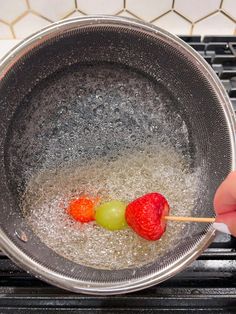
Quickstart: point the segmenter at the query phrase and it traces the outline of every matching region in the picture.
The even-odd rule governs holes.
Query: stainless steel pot
[[[211,242],[215,233],[210,225],[200,225],[192,230],[182,230],[182,240],[172,248],[167,248],[165,254],[152,263],[135,269],[113,270],[100,270],[77,264],[57,254],[40,240],[27,223],[21,210],[21,198],[31,174],[41,167],[46,153],[45,149],[52,127],[51,123],[42,125],[40,139],[36,135],[35,130],[40,117],[48,117],[51,111],[57,104],[51,100],[49,107],[42,103],[40,114],[34,114],[38,109],[34,98],[38,90],[42,91],[67,68],[79,70],[80,65],[92,67],[97,64],[112,64],[114,69],[122,66],[141,73],[154,82],[171,97],[170,108],[179,114],[186,123],[191,141],[185,148],[192,155],[192,166],[204,168],[200,189],[202,194],[196,206],[198,214],[202,216],[213,216],[212,201],[216,188],[229,172],[235,168],[235,122],[234,113],[226,92],[211,67],[191,48],[178,38],[161,29],[139,21],[119,17],[101,16],[95,16],[61,21],[51,25],[23,41],[6,55],[0,62],[0,198],[1,217],[0,226],[0,244],[5,253],[16,263],[39,278],[58,286],[72,291],[95,294],[117,294],[138,290],[161,282],[178,273],[196,258]],[[63,160],[63,147],[58,158]],[[174,141],[178,135],[171,135]]]

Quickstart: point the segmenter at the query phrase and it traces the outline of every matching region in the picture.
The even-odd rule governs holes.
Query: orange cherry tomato
[[[67,209],[68,214],[74,219],[83,223],[86,223],[95,220],[95,208],[96,206],[99,202],[99,198],[90,198],[87,196],[81,196],[81,197],[71,200]]]

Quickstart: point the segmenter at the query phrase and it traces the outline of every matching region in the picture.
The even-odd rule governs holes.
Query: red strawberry
[[[126,211],[126,220],[129,226],[140,236],[148,240],[158,240],[166,230],[166,221],[162,218],[169,214],[169,205],[165,197],[158,193],[149,193],[139,198],[128,204]]]

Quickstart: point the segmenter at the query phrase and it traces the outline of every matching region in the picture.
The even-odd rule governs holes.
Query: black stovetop
[[[71,293],[49,285],[33,277],[16,266],[2,253],[0,257],[0,313],[26,314],[31,313],[92,313],[199,313],[236,313],[236,239],[227,235],[219,234],[212,245],[194,262],[184,271],[178,275],[159,285],[132,294],[113,296],[91,296]],[[182,38],[201,54],[217,73],[226,89],[236,111],[236,36],[221,37],[208,36],[202,39],[198,36],[183,36]]]

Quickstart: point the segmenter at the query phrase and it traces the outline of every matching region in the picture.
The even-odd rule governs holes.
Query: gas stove
[[[236,239],[228,235],[218,234],[215,240],[209,248],[194,262],[184,271],[178,275],[159,285],[131,294],[114,296],[91,296],[71,293],[49,285],[35,278],[18,267],[2,253],[0,253],[0,313],[59,313],[150,313],[236,313]],[[202,39],[198,36],[182,36],[181,38],[201,54],[212,67],[221,80],[230,97],[236,111],[236,36],[221,37],[207,36]]]

